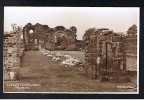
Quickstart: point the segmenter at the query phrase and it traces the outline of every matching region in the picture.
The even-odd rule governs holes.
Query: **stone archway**
[[[57,31],[56,33],[55,31],[54,37],[54,41],[55,49],[57,49],[60,50],[58,49],[62,50],[66,49],[68,46],[68,42],[67,37],[68,37],[65,33],[64,31]]]
[[[34,25],[33,25],[30,23],[28,23],[23,29],[23,36],[24,40],[25,50],[29,50],[38,49],[40,45],[46,49],[51,50],[76,50],[76,41],[77,43],[76,35],[76,31],[77,31],[76,27],[72,26],[72,27],[69,28],[71,29],[66,29],[65,27],[61,26],[56,26],[55,28],[51,28],[47,26],[49,25],[42,25],[38,23]]]
[[[23,29],[23,36],[25,48],[25,50],[29,50],[38,49],[39,40],[37,36],[37,33],[35,31],[35,26],[34,26],[30,23],[28,23]]]

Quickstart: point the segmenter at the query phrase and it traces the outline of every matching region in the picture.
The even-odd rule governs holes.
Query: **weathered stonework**
[[[34,25],[33,25],[30,23],[29,23],[23,28],[23,32],[25,48],[26,50],[30,50],[36,48],[38,49],[39,44],[40,45],[45,48],[49,50],[75,50],[76,48],[76,31],[77,31],[76,27],[72,26],[72,27],[69,28],[71,29],[66,29],[66,28],[62,26],[58,26],[54,28],[51,28],[46,25],[42,25],[38,23]],[[29,32],[32,30],[34,32]]]
[[[137,52],[138,54],[137,49],[137,26],[136,25],[132,25],[128,30],[127,32],[125,44],[126,46],[127,61],[127,65],[130,70],[135,71],[137,70]],[[131,63],[131,66],[128,64]]]
[[[4,34],[3,51],[3,61],[4,59],[3,64],[4,66],[3,67],[4,71],[3,69],[4,73],[4,80],[14,80],[18,79],[18,72],[19,68],[21,65],[21,59],[23,55],[23,42],[20,37],[20,34],[23,32],[17,31],[16,32]]]
[[[127,53],[130,53],[136,55],[137,53],[137,26],[135,25],[133,25],[128,29],[126,39],[126,43],[127,47],[126,45],[127,49],[126,47]]]
[[[88,30],[87,30],[83,37],[83,39],[85,43],[85,59],[86,63],[85,66],[85,70],[88,76],[89,76],[93,79],[98,79],[102,81],[107,81],[105,80],[112,81],[120,81],[124,80],[127,81],[129,80],[126,75],[126,55],[124,43],[126,37],[121,34],[114,33],[114,32],[108,29],[97,29],[93,28]],[[122,77],[123,76],[125,77]]]

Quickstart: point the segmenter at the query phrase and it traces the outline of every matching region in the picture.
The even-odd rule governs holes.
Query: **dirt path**
[[[20,69],[20,81],[12,82],[7,81],[5,84],[5,91],[16,91],[25,92],[23,91],[30,92],[30,91],[37,92],[88,92],[86,91],[91,92],[112,91],[122,91],[116,87],[120,85],[125,85],[129,86],[134,84],[129,83],[125,83],[121,84],[117,83],[101,83],[94,80],[92,80],[85,76],[83,72],[78,71],[74,69],[68,68],[66,68],[62,65],[55,62],[52,62],[48,57],[43,55],[38,51],[27,51],[29,52],[25,52],[25,55],[23,59],[23,63],[21,68]],[[14,84],[21,85],[23,86],[13,86],[11,87],[7,85],[10,84]],[[128,91],[126,90],[121,90],[124,91]]]

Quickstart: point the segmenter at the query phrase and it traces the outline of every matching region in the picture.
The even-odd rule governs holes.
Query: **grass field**
[[[4,84],[4,91],[7,92],[123,92],[131,92],[136,91],[136,84],[135,82],[123,83],[116,83],[104,82],[100,82],[96,80],[91,80],[88,76],[87,78],[85,74],[83,71],[79,71],[74,68],[66,67],[57,62],[52,61],[50,58],[44,55],[43,55],[38,51],[27,51],[29,52],[25,52],[25,56],[24,56],[22,65],[20,69],[19,68],[19,73],[20,81],[5,81]],[[84,56],[83,52],[77,51],[54,51],[54,53],[59,52],[63,55],[70,55],[75,57],[80,60],[84,61]],[[134,80],[135,81],[136,81],[135,77]]]

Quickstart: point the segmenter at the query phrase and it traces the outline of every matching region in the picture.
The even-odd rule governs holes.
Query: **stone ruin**
[[[97,29],[93,28],[87,30],[83,37],[84,42],[76,40],[76,30],[77,30],[74,26],[69,29],[66,29],[62,26],[58,26],[54,28],[50,28],[46,25],[36,24],[35,26],[29,23],[22,29],[24,30],[17,30],[14,32],[4,34],[3,56],[4,64],[3,62],[4,68],[4,80],[13,80],[18,79],[18,75],[19,69],[21,65],[22,58],[24,54],[24,49],[27,50],[31,50],[38,49],[39,45],[46,49],[51,50],[76,50],[77,48],[84,47],[85,53],[85,65],[84,67],[87,74],[89,76],[93,79],[98,79],[102,81],[104,80],[115,81],[130,80],[127,76],[127,70],[126,57],[127,53],[137,54],[136,43],[137,45],[137,37],[136,33],[137,31],[135,26],[132,26],[128,31],[126,36],[122,35],[123,34],[118,34],[110,30],[105,28],[101,29]],[[23,33],[23,39],[20,38]]]
[[[78,50],[81,46],[82,42],[77,40],[76,37],[76,31],[77,31],[76,27],[72,26],[69,30],[62,26],[58,26],[54,28],[51,28],[46,25],[42,25],[38,23],[34,25],[33,25],[30,23],[28,23],[28,24],[24,26],[22,30],[18,27],[18,29],[17,30],[14,26],[12,29],[16,31],[4,33],[3,48],[3,54],[4,76],[4,80],[17,80],[19,77],[19,69],[21,65],[22,61],[21,63],[24,53],[24,51],[31,50],[38,50],[39,48],[39,46],[41,46],[46,49],[51,50]],[[77,49],[77,44],[78,44],[78,48]]]
[[[126,63],[126,52],[128,48],[127,47],[130,41],[129,40],[128,36],[124,36],[126,35],[116,33],[106,28],[100,29],[99,29],[92,28],[87,30],[83,37],[83,40],[85,44],[85,70],[87,75],[93,79],[97,79],[101,81],[113,81],[117,82],[130,81],[130,79],[128,75]]]
[[[76,34],[77,30],[75,26],[70,27],[70,29],[66,29],[66,28],[62,26],[58,26],[54,28],[47,27],[49,26],[47,25],[42,25],[38,23],[34,25],[33,25],[30,23],[28,23],[28,24],[24,26],[23,31],[24,41],[25,49],[28,50],[34,49],[38,49],[38,46],[41,46],[46,49],[51,50],[76,50],[77,48],[76,43],[77,39],[76,38]]]
[[[134,55],[137,55],[137,26],[136,25],[132,25],[128,30],[127,32],[126,39],[126,46],[127,44],[126,48],[126,52]]]
[[[14,32],[9,33],[5,33],[4,35],[3,48],[3,64],[4,80],[13,80],[18,79],[18,76],[19,68],[21,65],[22,56],[24,55],[23,49],[24,50],[23,44],[23,40],[20,38],[22,33],[23,32],[19,30]]]

